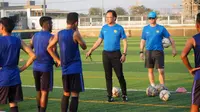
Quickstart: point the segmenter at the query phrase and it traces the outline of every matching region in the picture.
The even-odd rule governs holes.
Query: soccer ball
[[[166,87],[160,84],[156,85],[155,87],[159,94],[162,90],[168,90]]]
[[[154,96],[158,95],[158,91],[156,90],[157,89],[151,86],[149,86],[146,90],[146,95],[149,96]]]
[[[167,47],[171,46],[171,42],[168,38],[164,38],[163,37],[162,42],[164,48],[169,48]]]
[[[120,92],[121,92],[120,88],[117,87],[113,87],[112,90],[112,96],[115,97],[119,97],[120,96]]]
[[[169,91],[167,90],[162,90],[159,95],[160,99],[164,101],[170,100],[169,99],[171,95]]]

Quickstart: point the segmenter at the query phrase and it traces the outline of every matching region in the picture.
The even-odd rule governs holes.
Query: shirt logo
[[[145,32],[148,34],[149,34],[149,32]]]
[[[159,30],[156,30],[156,33],[159,33]]]
[[[114,33],[117,33],[117,30],[114,30]]]

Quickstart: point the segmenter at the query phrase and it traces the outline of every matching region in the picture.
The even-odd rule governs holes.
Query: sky
[[[57,9],[69,11],[75,11],[81,13],[87,13],[89,8],[92,7],[102,7],[102,2],[103,4],[103,6],[106,10],[111,9],[112,9],[119,6],[124,8],[128,11],[129,8],[133,5],[143,5],[149,8],[153,8],[152,9],[164,11],[169,10],[173,8],[176,9],[180,9],[182,0],[46,0],[48,9]],[[1,1],[3,1],[11,3],[11,5],[23,5],[25,4],[27,0],[0,0]],[[43,0],[35,0],[36,2],[36,4],[42,4],[43,2]]]

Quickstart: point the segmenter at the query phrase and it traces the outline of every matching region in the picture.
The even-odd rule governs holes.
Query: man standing
[[[15,23],[13,19],[12,18],[2,17],[0,21],[0,32],[2,36],[0,38],[0,84],[0,104],[7,104],[7,100],[8,102],[9,100],[10,112],[18,112],[18,108],[17,103],[21,101],[23,101],[23,96],[21,84],[20,73],[30,66],[35,58],[35,54],[33,52],[23,41],[18,38],[14,36],[11,36],[12,30],[14,29],[15,25]],[[21,49],[29,55],[29,58],[25,64],[19,70],[18,65],[20,52],[20,48]]]
[[[149,24],[143,28],[141,41],[140,44],[140,57],[143,61],[144,59],[144,47],[146,48],[145,55],[145,67],[148,68],[148,75],[151,86],[155,87],[154,74],[154,65],[158,70],[159,74],[159,78],[160,84],[164,86],[165,82],[164,67],[164,49],[162,43],[162,39],[165,38],[169,38],[170,42],[171,40],[172,48],[172,53],[173,57],[176,56],[177,52],[176,53],[175,43],[171,37],[170,39],[170,35],[164,26],[162,26],[156,23],[157,18],[157,14],[155,12],[151,12],[148,14]]]
[[[53,36],[51,33],[52,29],[52,18],[47,16],[42,16],[39,21],[42,28],[42,30],[37,33],[35,33],[31,40],[30,45],[33,48],[36,55],[36,59],[33,64],[33,72],[35,81],[35,85],[37,93],[36,99],[37,101],[38,108],[38,112],[45,112],[47,107],[48,98],[49,90],[50,92],[53,88],[53,66],[54,62],[52,57],[50,55],[47,50],[47,47],[50,41]]]
[[[74,13],[69,13],[67,16],[67,28],[58,32],[50,43],[47,49],[50,54],[57,63],[59,66],[61,63],[62,69],[62,75],[63,87],[64,91],[61,104],[61,108],[62,112],[67,112],[69,104],[69,99],[71,95],[71,101],[70,106],[69,108],[70,112],[77,112],[79,99],[79,93],[83,91],[84,91],[84,85],[82,71],[82,63],[80,55],[79,47],[80,46],[84,51],[87,47],[78,30],[78,13],[72,12]],[[52,48],[56,45],[57,41],[60,47],[60,50],[61,62],[58,56],[56,56],[56,55]]]
[[[124,29],[121,25],[117,24],[116,23],[117,15],[115,11],[113,10],[108,10],[106,14],[106,20],[107,24],[102,27],[100,34],[98,39],[90,50],[86,53],[86,57],[89,57],[95,49],[99,47],[104,39],[104,49],[102,55],[103,53],[103,63],[105,74],[107,91],[108,95],[108,102],[113,102],[114,100],[112,96],[112,68],[113,68],[116,74],[120,84],[122,91],[122,97],[123,101],[128,101],[127,94],[126,82],[124,76],[123,72],[123,68],[122,63],[124,63],[126,59],[127,51],[127,39]],[[123,41],[124,47],[123,52],[121,55],[120,46],[120,39],[124,40]]]
[[[196,27],[198,34],[194,35],[193,37],[188,39],[182,52],[181,57],[182,60],[184,64],[190,73],[194,78],[194,80],[192,90],[192,99],[191,112],[199,112],[200,100],[200,13],[198,13],[197,16],[196,23]],[[188,56],[188,55],[191,50],[192,48],[194,51],[195,61],[194,59],[195,63],[195,68],[191,67],[191,65],[187,56]]]

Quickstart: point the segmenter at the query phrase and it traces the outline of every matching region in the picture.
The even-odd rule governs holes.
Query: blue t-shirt
[[[19,84],[21,84],[20,73],[18,66],[20,52],[21,46],[21,40],[19,38],[12,36],[4,36],[0,37],[0,87],[7,86],[13,86]]]
[[[200,33],[197,34],[193,36],[193,37],[195,41],[196,45],[193,49],[194,51],[194,58],[195,56],[194,60],[195,64],[195,68],[196,68],[200,67]],[[200,70],[197,70],[195,73],[194,80],[199,80],[200,78]]]
[[[61,63],[62,69],[62,73],[63,75],[78,74],[82,74],[82,64],[80,56],[79,46],[78,43],[74,42],[73,36],[74,32],[74,30],[70,29],[64,29],[66,30],[62,30],[58,32],[58,35],[59,41],[58,41],[60,49]]]
[[[36,59],[33,64],[33,70],[35,71],[48,72],[53,70],[53,66],[54,62],[53,59],[48,52],[47,49],[49,42],[50,39],[53,35],[48,31],[41,31],[37,33],[36,33],[33,38],[33,46],[36,57]]]
[[[107,51],[115,51],[120,50],[120,39],[125,39],[126,37],[126,35],[124,29],[121,25],[117,24],[116,24],[112,26],[106,25],[103,26],[100,33],[99,38],[102,38],[104,41],[104,50]]]
[[[152,26],[148,25],[143,28],[142,35],[142,39],[146,41],[146,50],[158,50],[163,51],[162,39],[165,37],[165,38],[169,38],[170,36],[170,35],[164,26],[162,26],[158,24],[154,27],[150,27]]]

